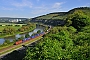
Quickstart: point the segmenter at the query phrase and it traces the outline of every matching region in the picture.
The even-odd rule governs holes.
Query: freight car
[[[20,40],[16,42],[15,41],[15,45],[17,45],[23,42],[21,41],[23,40]]]
[[[35,35],[28,38],[25,38],[16,42],[15,41],[15,45],[17,45],[25,42],[35,38],[39,36],[44,35],[44,32],[40,32],[42,33],[36,34]]]

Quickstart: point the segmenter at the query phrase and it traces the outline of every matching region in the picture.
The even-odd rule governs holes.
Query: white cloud
[[[23,0],[20,2],[19,2],[16,0],[7,0],[9,1],[2,0],[5,1],[4,4],[5,2],[4,6],[0,6],[1,9],[4,10],[12,11],[13,10],[18,10],[22,11],[26,9],[23,9],[27,7],[28,8],[32,8],[32,4],[33,5],[30,1],[31,0]],[[7,7],[6,8],[6,6],[7,6]]]
[[[6,3],[9,3],[5,5],[9,5],[6,7],[1,8],[4,10],[9,10],[12,11],[13,10],[14,11],[14,10],[18,10],[18,11],[25,11],[26,9],[25,8],[27,8],[28,10],[27,12],[30,12],[26,14],[31,14],[32,16],[38,16],[38,15],[47,14],[47,13],[51,13],[51,12],[59,12],[59,11],[62,11],[61,9],[63,9],[62,4],[64,4],[64,2],[56,2],[56,3],[45,4],[46,3],[42,4],[41,2],[40,5],[33,5],[33,3],[31,2],[31,0],[21,0],[21,1],[13,0],[11,1],[11,0],[7,1]],[[37,2],[41,0],[36,0]],[[30,10],[30,11],[29,11]]]
[[[85,4],[87,5],[83,5],[86,7],[90,7],[90,3]]]
[[[62,11],[63,8],[62,8],[62,5],[64,2],[57,2],[57,3],[53,3],[53,4],[47,4],[47,5],[36,6],[36,7],[34,7],[33,11],[30,13],[35,15],[42,15],[43,14],[51,13],[51,12],[59,12],[59,11]],[[62,9],[61,8],[62,8]]]
[[[10,10],[10,11],[14,10],[14,8],[2,7],[2,10]]]
[[[61,6],[64,2],[58,2],[54,4],[52,8],[60,8]]]
[[[17,7],[21,8],[26,7],[32,8],[32,4],[33,5],[30,1],[26,0],[22,0],[22,2],[18,2],[14,1],[13,4],[11,1],[11,5]]]
[[[12,11],[15,10],[13,11],[18,10],[23,11],[25,9],[20,8],[16,8],[8,7],[1,7],[2,10]]]
[[[2,10],[13,10],[13,8],[10,8],[2,7]]]

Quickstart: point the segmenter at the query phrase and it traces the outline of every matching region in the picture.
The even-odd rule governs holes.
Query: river
[[[28,33],[26,33],[22,34],[17,34],[17,35],[5,38],[0,38],[0,44],[3,44],[5,40],[10,40],[11,43],[12,41],[19,38],[23,36],[24,37],[26,36],[24,35]],[[32,34],[37,32],[39,29],[42,33],[44,29],[44,27],[37,25],[35,29],[31,32],[28,32],[29,35],[31,36]]]

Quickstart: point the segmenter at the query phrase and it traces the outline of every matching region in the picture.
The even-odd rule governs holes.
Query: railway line
[[[0,57],[2,57],[14,51],[15,50],[17,50],[23,47],[23,45],[28,45],[37,41],[41,39],[43,35],[44,35],[50,32],[51,28],[51,26],[49,26],[49,28],[46,32],[42,32],[41,34],[34,36],[32,36],[29,40],[23,39],[25,40],[21,40],[23,41],[19,43],[15,42],[15,44],[6,48],[5,48],[1,50],[0,51]]]

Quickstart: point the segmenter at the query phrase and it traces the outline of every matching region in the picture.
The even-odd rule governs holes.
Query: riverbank
[[[0,38],[4,38],[14,36],[18,34],[21,34],[33,31],[36,27],[36,24],[34,27],[28,30],[23,32],[19,32],[17,31],[13,34],[7,34],[9,35],[3,34],[2,35],[1,33]]]
[[[2,50],[0,50],[0,57],[9,53],[15,50],[19,50],[17,49],[22,48],[22,45],[28,45],[32,43],[41,39],[43,37],[41,36],[38,37],[33,39],[24,43],[17,45],[15,45],[7,47],[7,50],[6,48]],[[9,48],[9,49],[8,50],[8,48]]]
[[[0,36],[0,38],[5,38],[17,35],[18,34],[22,34],[27,33],[33,31],[36,27],[28,31],[20,32],[16,32],[15,34],[5,35]]]

